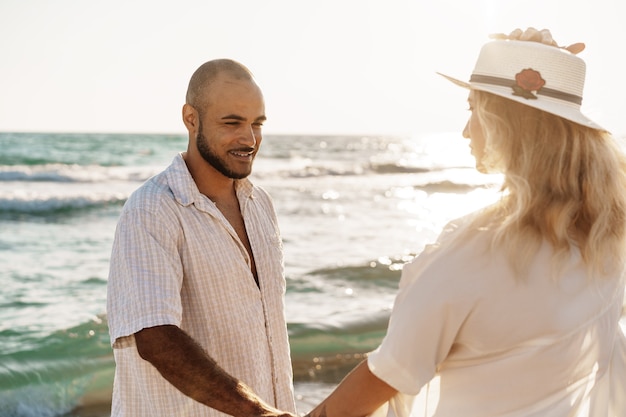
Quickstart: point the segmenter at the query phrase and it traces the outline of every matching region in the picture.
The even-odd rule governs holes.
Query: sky
[[[579,55],[588,62],[583,111],[614,134],[626,134],[626,59],[622,56],[626,39],[626,7],[621,0],[290,0],[0,0],[0,131],[31,132],[186,133],[180,116],[189,77],[205,61],[216,58],[232,58],[250,67],[265,95],[267,120],[265,134],[385,134],[402,135],[461,130],[468,116],[465,92],[437,75],[437,71],[468,80],[479,50],[491,33],[507,33],[518,27],[549,28],[559,45],[585,41],[587,48]]]

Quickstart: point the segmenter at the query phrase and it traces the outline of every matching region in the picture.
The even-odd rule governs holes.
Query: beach
[[[410,137],[366,136],[266,135],[250,179],[267,190],[274,200],[284,245],[287,287],[286,310],[294,370],[294,381],[299,411],[304,413],[325,397],[342,377],[370,351],[377,347],[384,335],[402,267],[432,241],[447,222],[496,200],[501,177],[477,174],[465,140],[458,133],[441,132]],[[108,414],[114,366],[106,318],[106,288],[110,251],[118,215],[129,194],[148,178],[165,168],[186,145],[185,135],[122,134],[0,133],[0,268],[4,287],[0,295],[0,413],[3,417],[104,416]]]

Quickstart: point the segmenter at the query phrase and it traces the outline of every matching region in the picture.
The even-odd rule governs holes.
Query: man
[[[167,169],[149,180],[130,197],[122,210],[113,247],[108,288],[108,319],[116,363],[111,416],[247,416],[291,416],[295,411],[292,383],[292,373],[284,312],[284,282],[282,244],[272,203],[265,191],[252,185],[247,178],[262,140],[262,125],[266,118],[263,96],[247,67],[230,60],[214,60],[201,65],[191,78],[182,114],[189,136],[188,150],[178,155]]]

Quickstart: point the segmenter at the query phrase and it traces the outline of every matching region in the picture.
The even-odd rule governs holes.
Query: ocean
[[[384,335],[402,267],[436,237],[447,221],[497,200],[501,177],[476,173],[466,140],[457,133],[434,133],[409,137],[365,136],[266,135],[250,178],[269,192],[274,200],[284,242],[287,286],[286,309],[295,376],[294,380],[299,412],[306,413],[321,400],[350,369],[379,344]],[[109,257],[117,218],[126,199],[141,183],[170,164],[175,154],[186,149],[187,135],[125,134],[0,133],[0,417],[108,416],[114,366],[106,319],[106,290]]]

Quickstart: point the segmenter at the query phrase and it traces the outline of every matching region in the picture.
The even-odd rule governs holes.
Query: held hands
[[[508,35],[501,33],[490,35],[492,39],[507,40],[534,41],[566,50],[573,54],[577,54],[581,52],[585,49],[585,43],[576,43],[565,47],[563,46],[559,46],[552,37],[552,35],[548,29],[538,30],[529,26],[524,32],[518,28],[513,31]]]
[[[269,406],[267,406],[266,409],[260,412],[251,414],[243,414],[249,417],[299,417],[298,415],[290,412],[279,410]]]

